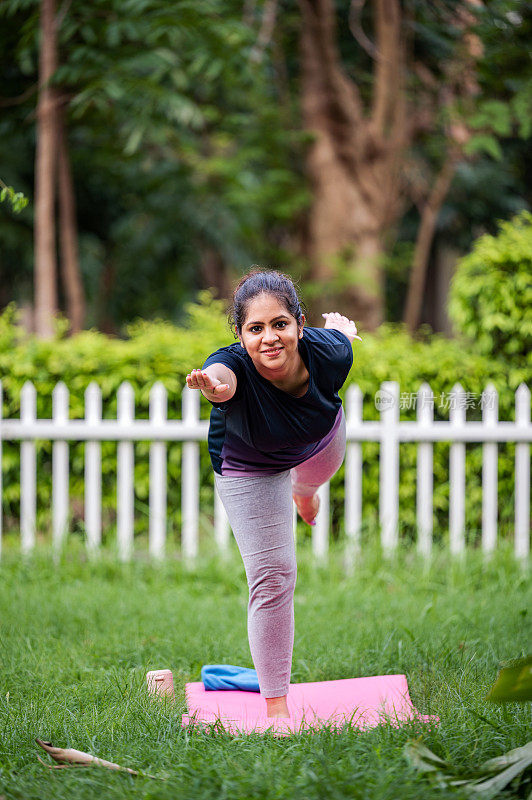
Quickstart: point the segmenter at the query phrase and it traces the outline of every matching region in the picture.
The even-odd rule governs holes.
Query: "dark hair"
[[[246,317],[247,307],[251,300],[262,293],[270,294],[276,297],[285,307],[288,312],[296,319],[297,323],[301,325],[302,313],[302,305],[293,281],[286,275],[274,270],[262,271],[257,269],[251,271],[242,277],[233,294],[233,303],[229,313],[229,322],[231,327],[235,326],[240,334]]]

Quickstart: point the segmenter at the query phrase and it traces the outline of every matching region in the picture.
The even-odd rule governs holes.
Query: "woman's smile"
[[[283,348],[281,347],[274,347],[276,348],[271,348],[267,350],[264,350],[261,352],[271,358],[278,356]]]

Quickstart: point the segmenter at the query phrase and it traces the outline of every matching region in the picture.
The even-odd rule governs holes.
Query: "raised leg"
[[[342,410],[342,418],[334,436],[324,449],[298,466],[291,470],[291,476],[293,497],[301,517],[311,525],[318,512],[319,506],[319,499],[316,494],[319,487],[333,476],[342,464],[345,455],[346,439],[346,429],[345,418]]]

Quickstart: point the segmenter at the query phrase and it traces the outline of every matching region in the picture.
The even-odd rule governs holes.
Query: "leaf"
[[[516,777],[526,770],[532,763],[532,741],[526,745],[514,751],[510,751],[506,756],[508,756],[519,751],[525,754],[523,757],[513,763],[501,772],[494,776],[474,785],[464,784],[464,788],[472,793],[486,797],[494,797]],[[486,762],[483,766],[487,766],[491,762]]]
[[[28,200],[21,191],[16,193],[11,186],[5,186],[5,184],[0,192],[0,202],[4,202],[7,199],[11,206],[14,213],[18,213],[25,208],[28,203]],[[0,184],[2,184],[1,179]]]
[[[441,788],[459,787],[472,796],[488,799],[494,797],[513,780],[527,769],[532,763],[532,741],[501,756],[487,761],[475,768],[463,770],[441,759],[418,741],[409,741],[405,746],[404,752],[407,759],[413,767],[424,773]]]
[[[529,138],[532,132],[532,91],[530,85],[526,85],[524,90],[516,94],[511,103],[513,111],[517,121],[519,136],[524,139]]]
[[[501,670],[495,683],[485,699],[495,702],[520,702],[532,700],[532,654],[514,662]]]
[[[137,150],[144,134],[143,128],[137,127],[130,134],[124,147],[125,154],[130,155],[134,154]]]
[[[481,133],[473,136],[465,146],[463,151],[468,155],[472,155],[485,152],[490,155],[496,160],[502,160],[502,150],[499,143],[495,137],[485,133]]]
[[[405,744],[405,753],[409,762],[417,769],[422,772],[436,772],[439,768],[448,766],[447,763],[419,742],[412,741]]]
[[[511,115],[509,107],[506,103],[496,100],[488,100],[483,103],[477,112],[470,120],[470,124],[473,128],[480,129],[490,130],[501,136],[508,136],[511,132]]]

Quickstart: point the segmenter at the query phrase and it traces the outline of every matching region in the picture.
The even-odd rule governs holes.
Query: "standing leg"
[[[286,697],[289,689],[294,635],[294,611],[293,598],[297,574],[292,517],[291,479],[289,470],[272,476],[236,477],[215,475],[216,485],[225,508],[244,563],[249,589],[248,618],[248,634],[251,653],[258,676],[261,693],[267,700],[268,714],[288,716]],[[284,698],[274,702],[271,698]]]
[[[342,410],[342,419],[334,437],[323,450],[291,470],[292,489],[294,500],[303,519],[309,522],[314,519],[318,511],[319,503],[316,493],[318,488],[332,477],[340,467],[344,459],[346,443],[346,422]]]

